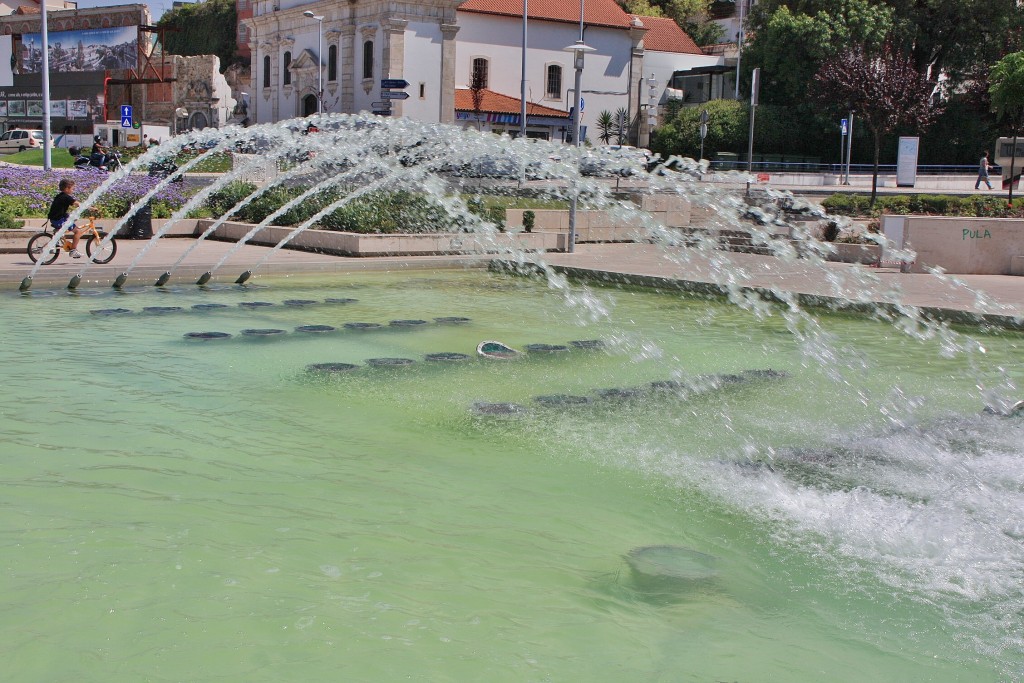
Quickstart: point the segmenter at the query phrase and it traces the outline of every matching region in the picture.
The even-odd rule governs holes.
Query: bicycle
[[[49,231],[47,222],[43,231],[30,238],[27,247],[27,254],[33,263],[38,261],[45,265],[53,263],[62,251],[70,252],[72,248],[72,237],[70,230],[65,232],[57,243],[44,253],[46,248],[55,234]],[[95,224],[95,218],[91,216],[88,219],[87,231],[81,236],[85,243],[86,256],[93,262],[99,264],[109,263],[115,256],[117,249],[116,240],[112,238],[104,244],[107,233],[97,228]]]

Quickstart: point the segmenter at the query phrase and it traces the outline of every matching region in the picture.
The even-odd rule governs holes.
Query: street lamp
[[[581,84],[585,53],[596,51],[591,47],[586,45],[583,41],[583,0],[580,1],[580,38],[574,44],[563,49],[574,53],[575,81],[573,116],[573,145],[579,149],[581,141]],[[571,199],[569,217],[569,230],[567,251],[571,253],[575,251],[576,223],[576,214],[578,198],[578,192],[574,189]],[[579,153],[577,153],[577,174],[579,171]]]
[[[318,114],[323,114],[323,108],[322,98],[323,90],[323,74],[322,53],[323,31],[323,24],[324,16],[315,14],[310,10],[305,10],[302,15],[314,19],[318,22],[318,50],[317,54],[318,66],[318,91],[317,96],[318,110]]]

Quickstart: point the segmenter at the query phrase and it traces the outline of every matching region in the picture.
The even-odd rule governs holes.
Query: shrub
[[[535,212],[531,210],[525,210],[523,213],[523,227],[525,232],[531,233],[535,225]]]
[[[206,199],[206,205],[215,216],[219,216],[225,214],[246,197],[256,191],[256,185],[247,182],[235,181],[228,184],[220,190],[213,193]]]
[[[16,220],[10,215],[6,213],[0,212],[0,229],[6,230],[9,229],[18,229],[22,227],[22,221]]]
[[[389,192],[381,191],[357,198],[320,219],[320,227],[324,229],[362,233],[424,232],[451,229],[455,223],[442,208],[429,201],[425,196],[405,191]]]

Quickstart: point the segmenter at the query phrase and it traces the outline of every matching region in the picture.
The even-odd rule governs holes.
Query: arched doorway
[[[316,96],[313,94],[309,94],[302,99],[302,116],[305,117],[318,113],[317,100]]]
[[[194,112],[190,118],[190,128],[197,130],[202,130],[209,126],[209,122],[205,114],[201,112]]]

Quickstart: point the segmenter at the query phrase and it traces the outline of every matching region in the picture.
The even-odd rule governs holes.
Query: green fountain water
[[[612,311],[605,321],[588,322],[543,283],[479,271],[260,281],[267,287],[0,295],[3,447],[0,643],[5,679],[21,681],[393,681],[987,681],[1019,678],[1024,527],[1015,519],[1024,473],[1021,420],[982,415],[978,381],[1024,383],[1019,334],[985,336],[984,365],[968,354],[945,360],[934,343],[912,340],[879,323],[841,316],[822,320],[838,342],[862,355],[839,383],[803,355],[778,317],[761,322],[726,304],[638,290],[596,290]],[[471,353],[484,338],[514,346],[601,338],[606,346],[499,361],[426,362],[425,353]],[[651,545],[670,566],[674,547],[714,568],[693,581],[673,568],[655,591],[637,578],[628,558]],[[525,408],[514,417],[479,416],[471,408],[478,402],[510,402]],[[545,407],[534,396],[589,396],[591,403]],[[353,371],[327,375],[306,371],[309,364],[357,363]],[[409,367],[368,367],[367,358],[413,358]],[[600,398],[598,389],[643,389],[633,398]],[[183,336],[200,330],[231,333],[231,338],[196,341]],[[242,329],[282,329],[288,333],[266,338],[241,337]],[[730,378],[743,371],[770,368],[786,376]],[[345,329],[345,322],[383,322],[381,329]],[[296,333],[301,325],[330,325],[335,332]],[[471,318],[462,325],[435,323],[445,315]],[[428,320],[426,325],[388,326],[389,320]],[[651,390],[649,383],[669,380],[677,390]],[[157,306],[179,306],[181,312],[142,313]],[[117,316],[90,310],[128,308]]]

